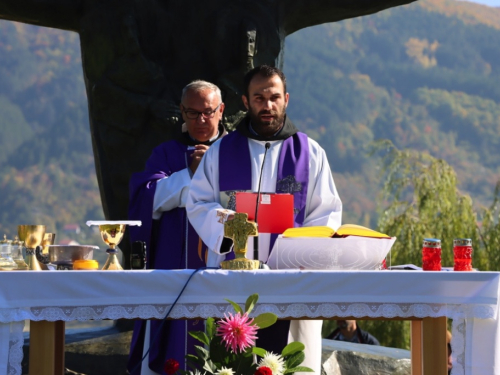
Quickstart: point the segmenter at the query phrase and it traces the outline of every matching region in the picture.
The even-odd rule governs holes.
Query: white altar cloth
[[[499,293],[500,273],[492,272],[359,271],[307,271],[293,270],[271,271],[265,270],[249,271],[203,270],[194,275],[169,316],[173,318],[221,317],[232,308],[224,298],[243,304],[250,294],[259,293],[259,302],[253,313],[273,312],[281,318],[373,317],[448,317],[453,319],[453,336],[452,343],[454,362],[453,375],[485,375],[500,374]],[[0,340],[0,374],[21,374],[23,320],[27,319],[37,321],[108,319],[163,318],[194,270],[128,270],[124,271],[18,271],[0,272]]]

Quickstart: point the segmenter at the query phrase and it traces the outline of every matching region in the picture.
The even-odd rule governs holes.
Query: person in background
[[[131,242],[140,241],[147,243],[147,269],[195,269],[205,266],[207,253],[205,245],[188,221],[185,207],[192,177],[209,147],[226,133],[221,121],[224,109],[220,89],[215,85],[205,81],[198,80],[190,83],[183,90],[180,107],[184,122],[180,128],[176,139],[161,144],[154,149],[146,164],[145,171],[133,174],[130,183],[129,219],[142,221],[142,227],[130,227]],[[194,354],[194,345],[199,343],[188,335],[187,331],[204,331],[203,320],[144,321],[140,320],[135,325],[128,365],[128,369],[132,375],[162,373],[166,359],[176,359],[185,370],[185,355],[188,349]],[[149,347],[149,356],[141,364],[139,363]]]
[[[380,345],[379,341],[372,335],[358,327],[356,320],[337,320],[337,327],[331,334],[327,336],[327,339],[349,342],[356,343],[372,345]]]
[[[450,331],[448,329],[447,332],[446,336],[447,346],[447,355],[448,360],[447,361],[448,375],[450,375],[453,366],[452,359],[452,353],[451,342],[452,336]]]

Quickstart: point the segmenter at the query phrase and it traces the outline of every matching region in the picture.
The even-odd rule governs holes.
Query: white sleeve
[[[183,170],[176,172],[169,176],[161,179],[157,181],[153,205],[153,219],[160,219],[162,212],[171,210],[178,207],[185,207],[191,181],[191,177],[188,168],[183,169]]]
[[[227,219],[228,215],[235,212],[223,208],[220,203],[219,180],[218,166],[219,164],[219,150],[220,140],[212,145],[204,155],[192,179],[187,200],[186,207],[188,217],[192,225],[209,249],[217,254],[220,254],[220,247],[224,236],[224,224]]]
[[[324,150],[314,141],[309,138],[310,154],[310,160],[309,183],[307,195],[307,208],[304,226],[328,226],[336,230],[337,228],[341,226],[342,204],[335,186],[328,161]]]

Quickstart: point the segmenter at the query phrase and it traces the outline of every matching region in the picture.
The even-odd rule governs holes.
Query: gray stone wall
[[[411,371],[410,352],[407,350],[370,345],[344,342],[324,339],[323,344],[322,356],[323,368],[322,375],[410,375]]]

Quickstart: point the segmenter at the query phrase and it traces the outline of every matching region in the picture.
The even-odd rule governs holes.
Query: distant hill
[[[376,209],[377,192],[381,183],[376,158],[367,154],[371,140],[390,138],[399,148],[412,148],[445,159],[456,169],[463,190],[471,195],[477,205],[489,203],[495,184],[500,178],[500,21],[500,10],[470,3],[447,0],[426,0],[365,17],[309,28],[287,37],[285,52],[285,66],[291,98],[288,113],[298,127],[312,136],[326,149],[338,189],[344,204],[344,221],[375,227],[377,218]],[[92,152],[78,34],[4,21],[0,21],[0,187],[3,199],[0,204],[0,230],[12,236],[18,223],[43,222],[59,231],[64,224],[102,218]]]
[[[103,218],[91,146],[86,97],[81,64],[78,34],[12,22],[0,21],[0,189],[2,196],[0,203],[0,235],[5,233],[11,238],[16,234],[18,224],[46,224],[48,231],[60,231],[66,223],[79,223],[82,227],[85,220]]]
[[[287,38],[285,72],[288,78],[292,101],[288,111],[296,124],[315,137],[326,150],[345,206],[347,220],[374,225],[373,209],[379,183],[377,161],[367,155],[367,148],[372,140],[390,138],[398,147],[416,149],[444,159],[455,168],[464,191],[469,193],[478,205],[490,203],[495,184],[500,178],[499,157],[500,147],[500,48],[500,10],[469,3],[443,0],[428,0],[389,10],[370,16],[309,28]]]

